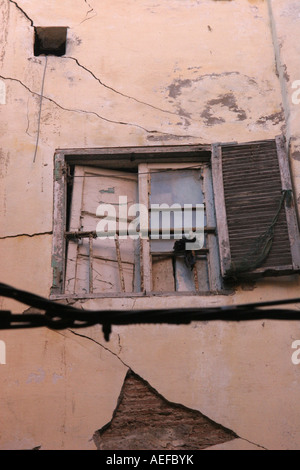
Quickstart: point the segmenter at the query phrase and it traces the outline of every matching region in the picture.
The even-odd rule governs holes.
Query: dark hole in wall
[[[67,27],[35,27],[34,48],[34,56],[44,55],[48,55],[63,56],[66,52]]]

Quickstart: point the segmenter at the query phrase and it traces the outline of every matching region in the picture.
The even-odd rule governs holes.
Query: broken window
[[[208,291],[210,287],[207,257],[209,251],[205,242],[204,247],[196,245],[192,251],[184,245],[189,241],[189,231],[194,232],[196,223],[196,209],[205,211],[205,189],[212,194],[210,171],[207,164],[199,163],[189,168],[189,164],[152,164],[140,163],[134,173],[98,167],[75,165],[72,177],[72,195],[70,203],[70,220],[69,229],[66,233],[67,241],[65,286],[65,294],[137,293],[136,292]],[[142,209],[148,219],[144,234],[141,225]],[[178,249],[174,249],[176,241],[184,241]],[[189,229],[185,231],[184,220],[189,222]],[[215,237],[215,223],[210,230]],[[207,218],[213,218],[213,212]],[[203,213],[203,223],[206,218]]]
[[[125,149],[103,149],[84,152],[76,151],[60,152],[55,155],[55,190],[52,294],[81,297],[173,292],[203,294],[220,292],[229,281],[268,275],[289,274],[300,270],[300,241],[288,163],[282,138],[274,140],[242,144],[214,144],[211,150],[206,146],[136,147]]]
[[[114,238],[104,238],[92,236],[100,220],[105,220],[105,225],[114,224],[116,228],[120,221],[122,209],[119,205],[120,198],[127,198],[127,205],[137,204],[137,195],[138,185],[137,174],[105,169],[101,168],[76,165],[73,177],[74,182],[72,195],[69,232],[75,235],[68,238],[67,247],[66,281],[65,292],[71,294],[121,292],[140,292],[140,265],[138,253],[139,240],[135,240],[129,237],[120,238],[116,230]],[[101,206],[112,210],[104,219],[104,210],[101,217],[97,215],[97,208]],[[88,232],[86,236],[82,236],[83,232]]]
[[[151,237],[150,244],[152,291],[200,291],[205,292],[210,290],[208,266],[208,250],[205,235],[203,246],[199,243],[194,249],[190,249],[188,238],[184,233],[188,234],[189,230],[193,233],[200,229],[201,223],[197,223],[196,219],[203,205],[203,225],[207,234],[208,229],[206,221],[207,212],[213,208],[206,204],[206,195],[212,194],[211,177],[209,165],[204,163],[198,167],[185,168],[185,164],[173,166],[169,164],[167,168],[162,164],[152,164],[144,165],[144,171],[148,169],[149,177],[149,202]],[[168,225],[170,221],[170,232],[164,233],[164,225]],[[215,234],[215,223],[210,229],[211,233]],[[207,217],[213,219],[213,211]],[[175,239],[177,230],[179,236]],[[186,241],[182,236],[186,236]]]

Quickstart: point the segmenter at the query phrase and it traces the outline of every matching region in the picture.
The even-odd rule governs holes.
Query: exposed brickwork
[[[197,411],[169,402],[161,396],[145,381],[131,371],[126,376],[113,418],[109,424],[94,433],[94,440],[98,450],[195,450],[204,448],[231,440],[237,437],[233,432],[219,425]]]

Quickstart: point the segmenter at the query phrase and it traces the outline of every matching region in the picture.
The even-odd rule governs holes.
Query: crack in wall
[[[53,232],[52,231],[48,231],[46,232],[42,232],[30,234],[26,233],[17,234],[13,235],[9,235],[1,237],[0,236],[0,240],[8,239],[12,238],[16,238],[24,236],[32,238],[30,237],[32,237],[44,235],[52,235]]]
[[[89,1],[85,0],[84,1],[90,9],[87,12],[85,18],[78,24],[81,24],[95,17],[96,15],[97,17],[97,13],[94,9],[88,2]],[[88,16],[90,12],[91,14],[94,10],[95,14],[93,16],[89,17]]]
[[[78,59],[70,56],[61,57],[64,59],[71,59],[75,61],[79,67],[83,68],[86,71],[90,74],[91,74],[94,79],[98,81],[100,85],[104,87],[121,96],[134,101],[138,103],[159,111],[165,113],[177,116],[178,118],[182,119],[179,113],[178,113],[160,108],[151,104],[138,99],[134,97],[121,92],[106,84],[100,79],[89,69],[78,61]]]
[[[119,356],[101,343],[86,335],[78,333],[70,329],[68,329],[68,331],[75,335],[89,340],[93,342],[101,347],[105,350],[113,355],[126,367],[130,370],[131,370],[130,366],[123,361]]]
[[[182,120],[182,117],[178,113],[162,109],[162,108],[154,106],[149,103],[143,101],[129,95],[127,95],[102,82],[93,72],[86,67],[79,63],[78,59],[68,56],[64,56],[63,59],[71,59],[75,61],[77,65],[85,70],[92,75],[95,80],[96,80],[104,87],[123,97],[133,100],[138,103],[152,108],[161,112],[177,116],[178,118]],[[30,22],[32,27],[34,27],[34,23],[32,19],[28,15],[18,4],[18,3],[13,0],[9,0],[9,2],[14,4]],[[90,8],[86,15],[87,15],[94,10],[89,3],[85,0],[85,2]],[[85,18],[80,24],[84,23],[83,22],[93,18],[97,15],[97,13],[93,17]],[[151,130],[146,132],[152,132]],[[192,136],[186,136],[189,137],[194,137]],[[128,125],[133,125],[132,123]]]
[[[154,390],[155,393],[168,403],[173,404],[166,399],[158,392],[144,379],[134,372],[132,368],[120,358],[118,354],[112,351],[101,343],[90,337],[86,335],[82,334],[76,332],[69,328],[68,331],[76,336],[78,336],[93,342],[117,358],[124,366],[128,368],[128,371],[124,380],[124,383],[128,374],[131,373],[140,378],[144,382],[148,385],[151,390]],[[240,439],[251,444],[256,446],[264,450],[268,450],[267,448],[250,440],[240,436],[233,431],[229,430],[234,434],[236,439]],[[120,336],[118,333],[118,337],[119,355],[122,349],[120,340]],[[113,413],[113,417],[118,409],[119,403],[119,399],[116,406],[116,407]],[[184,405],[178,404],[173,405],[188,409]],[[110,424],[112,420],[101,429],[105,430]],[[201,414],[203,414],[197,410],[194,410]],[[57,332],[61,335],[63,333]],[[208,419],[213,422],[209,417]],[[219,425],[222,427],[224,425]]]
[[[29,99],[28,97],[27,104],[27,114],[26,112],[27,120],[27,127],[25,131],[28,136],[33,137],[30,133],[29,135],[30,120],[29,119]]]
[[[251,444],[256,446],[264,450],[270,450],[265,447],[256,443],[245,438],[243,438],[239,436],[239,440],[240,439]]]
[[[119,355],[122,351],[121,339],[120,334],[116,335],[118,336],[118,341],[119,351],[118,353]]]
[[[32,27],[34,27],[34,23],[33,21],[28,15],[18,4],[18,3],[13,0],[9,0],[9,2],[14,4],[19,11],[23,13],[22,14],[28,19],[26,20],[29,20]]]
[[[119,95],[143,105],[167,114],[173,115],[177,117],[184,123],[185,119],[178,113],[164,109],[138,99],[134,97],[121,92],[108,85],[104,83],[90,70],[86,67],[79,63],[78,59],[68,56],[64,56],[63,59],[71,59],[75,61],[77,65],[85,70],[92,75],[95,80],[96,80],[104,87]],[[75,112],[84,112],[96,115],[99,118],[107,121],[108,122],[122,125],[126,125],[138,127],[146,132],[151,134],[156,133],[162,135],[170,136],[170,139],[175,138],[202,138],[198,136],[188,135],[177,135],[155,130],[149,130],[137,124],[129,123],[121,121],[114,121],[99,115],[98,113],[90,111],[78,110],[64,108],[57,103],[53,100],[51,101],[57,105],[57,106],[66,111]],[[9,2],[14,4],[19,11],[30,21],[31,26],[34,27],[34,22],[24,10],[13,0],[9,0]],[[91,8],[86,14],[87,15],[95,9],[85,0],[84,0],[86,4]],[[96,12],[93,17],[85,18],[80,24],[87,20],[92,18],[98,14]],[[201,121],[194,120],[192,117],[191,120],[197,122]],[[40,95],[30,90],[32,94],[33,93]],[[45,97],[45,99],[52,100],[49,98]],[[26,87],[21,81],[19,82]]]
[[[94,11],[94,8],[89,4],[87,0],[84,0],[84,1],[88,6],[90,9],[87,13],[86,15],[87,15],[91,12]]]
[[[91,111],[75,109],[66,108],[61,105],[51,98],[47,97],[48,96],[43,95],[43,99],[51,102],[61,109],[68,112],[82,113],[96,116],[98,118],[106,122],[119,125],[123,125],[134,127],[142,130],[149,134],[155,134],[171,136],[177,138],[200,138],[199,136],[187,135],[177,135],[171,134],[167,132],[159,131],[154,129],[150,130],[138,124],[130,123],[131,122],[117,121],[113,120],[100,115],[94,111]],[[15,78],[9,77],[5,77],[0,74],[0,78],[4,80],[9,80],[18,82],[20,84],[32,94],[41,98],[41,94],[33,91],[20,80]]]

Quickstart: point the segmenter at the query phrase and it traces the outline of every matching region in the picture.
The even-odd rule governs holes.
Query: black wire
[[[254,303],[232,306],[196,308],[158,309],[142,310],[103,310],[97,311],[80,309],[53,301],[26,291],[18,289],[6,284],[0,283],[0,295],[10,298],[35,308],[45,311],[45,313],[35,313],[13,314],[9,311],[0,311],[0,329],[19,329],[41,327],[47,327],[53,329],[80,328],[91,326],[97,324],[102,324],[104,335],[108,342],[111,331],[111,325],[148,324],[188,324],[194,321],[232,321],[237,322],[255,320],[300,320],[300,310],[272,308],[280,305],[295,304],[300,303],[300,298]]]

